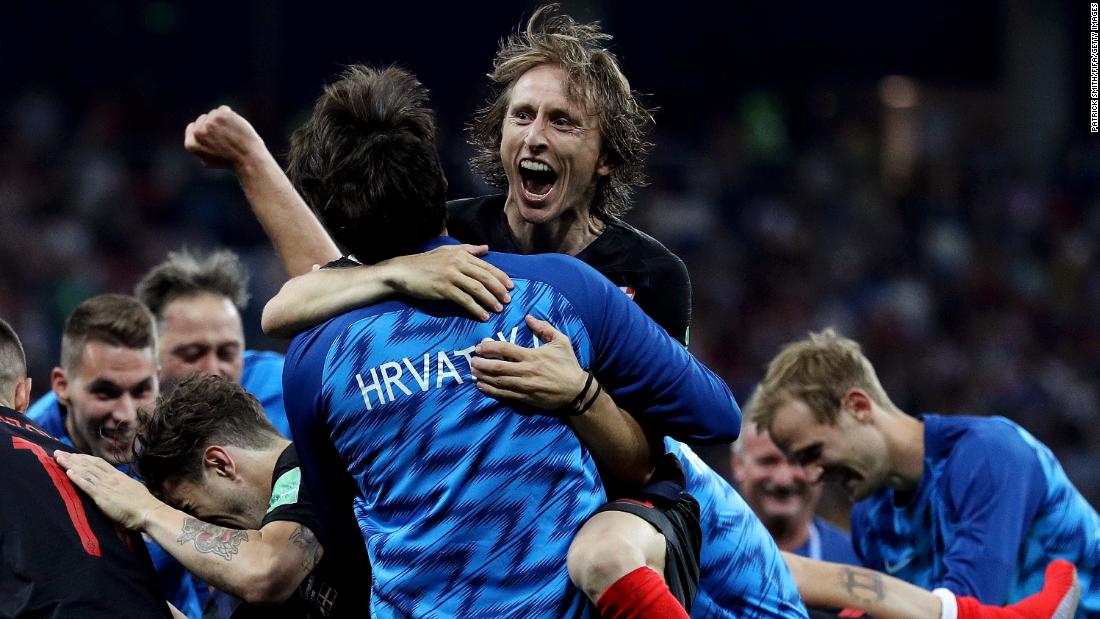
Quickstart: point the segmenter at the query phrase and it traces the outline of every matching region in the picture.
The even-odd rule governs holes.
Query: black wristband
[[[571,413],[571,416],[578,416],[582,415],[588,411],[602,392],[602,385],[597,381],[596,383],[597,387],[595,392],[591,398],[578,410]]]
[[[583,387],[576,397],[567,404],[562,410],[569,411],[573,410],[582,402],[590,387],[594,379],[594,376],[591,371],[586,371],[588,375],[587,379]]]

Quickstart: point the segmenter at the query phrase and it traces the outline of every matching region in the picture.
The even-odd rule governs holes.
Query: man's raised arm
[[[254,128],[241,116],[227,106],[223,105],[199,117],[187,126],[185,133],[185,146],[188,151],[198,156],[207,166],[232,169],[238,177],[251,208],[272,241],[290,277],[309,272],[313,264],[325,264],[340,257],[340,251],[295,189]]]

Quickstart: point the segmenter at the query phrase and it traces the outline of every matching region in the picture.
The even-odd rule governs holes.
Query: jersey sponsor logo
[[[412,359],[408,357],[386,362],[354,376],[367,410],[373,410],[373,406],[393,401],[402,394],[412,397],[414,388],[421,392],[425,392],[432,388],[439,389],[448,384],[461,384],[465,382],[458,368],[464,361],[467,369],[465,380],[472,380],[473,376],[469,372],[469,364],[475,345],[457,350],[441,350],[433,352],[425,352],[421,358]],[[508,337],[502,331],[495,334],[498,340],[515,344],[520,326],[512,327]],[[532,348],[538,348],[542,343],[532,334]],[[434,368],[434,381],[432,373]]]
[[[629,298],[633,300],[635,296],[636,292],[634,288],[629,286],[620,286],[619,289],[626,294]]]
[[[297,502],[299,493],[301,474],[299,466],[283,473],[278,479],[273,487],[269,506],[268,513],[280,506]]]
[[[910,555],[897,561],[892,563],[888,560],[884,560],[884,565],[886,572],[892,575],[897,573],[906,567],[914,559],[914,555]]]

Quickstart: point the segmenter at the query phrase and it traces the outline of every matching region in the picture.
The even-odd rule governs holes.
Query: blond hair
[[[819,332],[810,334],[808,338],[788,344],[769,364],[765,377],[758,386],[745,409],[748,416],[762,429],[768,429],[778,407],[791,400],[801,400],[808,406],[817,421],[832,424],[837,420],[844,396],[855,387],[866,392],[873,401],[884,407],[894,408],[881,385],[874,369],[856,341],[840,336],[831,327]]]

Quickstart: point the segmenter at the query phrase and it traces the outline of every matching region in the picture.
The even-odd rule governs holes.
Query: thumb
[[[552,326],[549,322],[536,318],[529,314],[526,317],[526,323],[534,335],[545,343],[549,343],[563,339],[568,339],[562,333]]]

